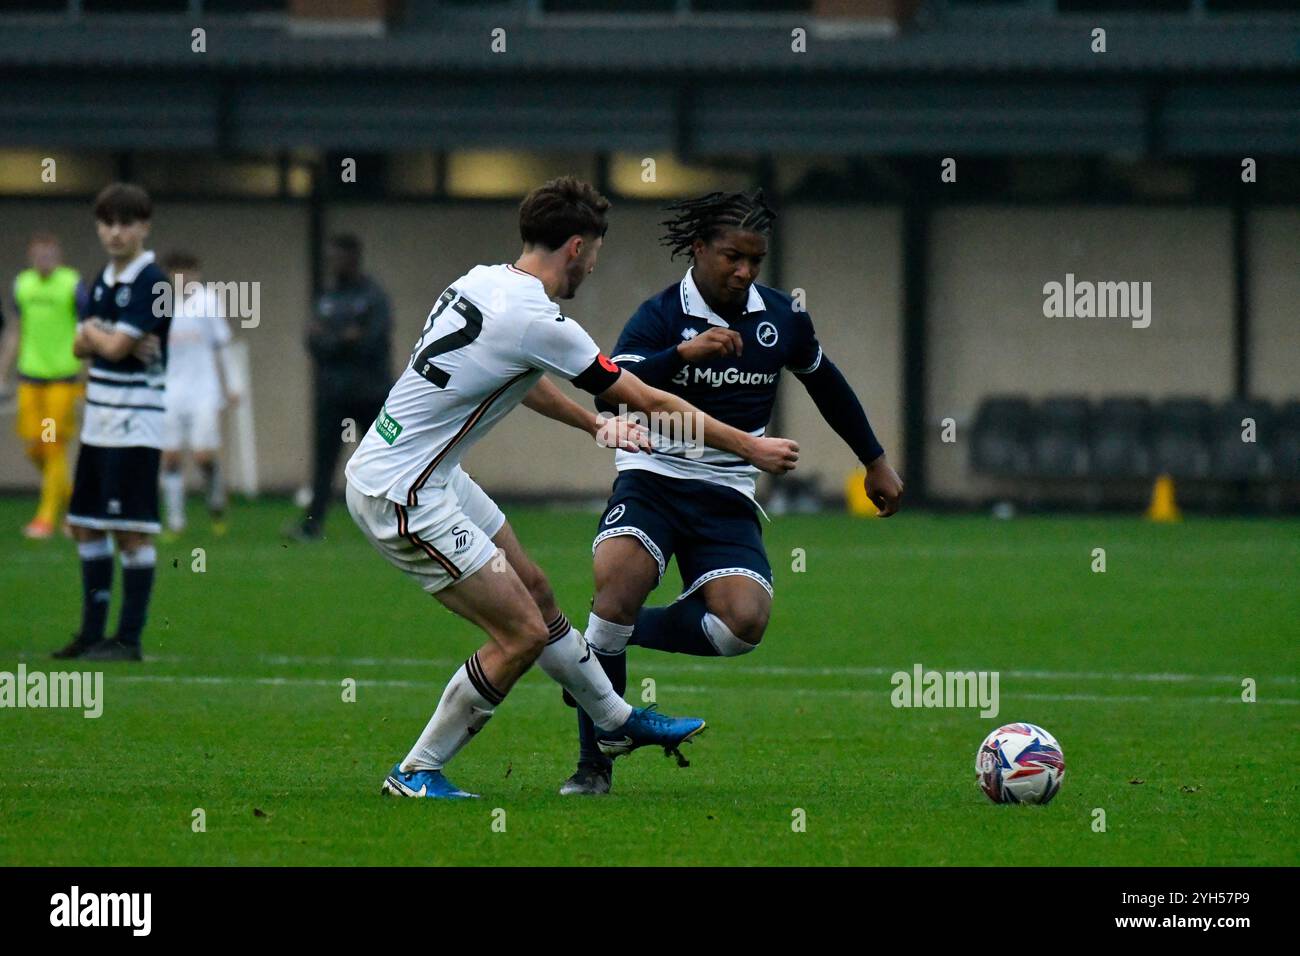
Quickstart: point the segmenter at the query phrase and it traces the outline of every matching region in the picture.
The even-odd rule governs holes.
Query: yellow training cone
[[[1155,481],[1150,505],[1146,512],[1146,516],[1149,520],[1157,522],[1177,522],[1181,520],[1181,514],[1175,500],[1174,478],[1167,474],[1161,474]]]
[[[866,473],[865,468],[858,468],[851,472],[845,480],[845,498],[848,509],[851,514],[857,516],[875,516],[878,512],[877,508],[867,495],[864,484]]]

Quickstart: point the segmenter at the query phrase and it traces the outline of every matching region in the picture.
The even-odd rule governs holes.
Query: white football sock
[[[620,625],[604,620],[593,613],[589,614],[588,628],[585,635],[586,641],[600,653],[606,655],[614,655],[624,652],[635,629],[635,625]]]
[[[161,481],[164,493],[164,503],[168,528],[173,531],[181,531],[185,526],[185,502],[184,475],[182,470],[173,471],[162,471]]]
[[[706,612],[702,619],[702,627],[706,637],[720,655],[725,657],[736,656],[752,652],[757,645],[748,643],[735,635],[721,618],[710,612]]]
[[[102,538],[77,543],[77,549],[79,556],[82,560],[93,560],[112,557],[114,553],[113,538],[107,535]]]
[[[147,568],[156,567],[156,548],[151,544],[147,544],[130,551],[122,550],[118,559],[123,569]]]
[[[454,675],[445,690],[434,713],[420,737],[399,766],[404,773],[422,770],[441,770],[486,724],[503,697],[486,679],[476,652]]]
[[[582,636],[562,614],[550,624],[551,640],[538,659],[538,663],[549,676],[564,687],[598,727],[604,730],[615,730],[623,725],[631,714],[632,708],[614,689],[603,668]]]

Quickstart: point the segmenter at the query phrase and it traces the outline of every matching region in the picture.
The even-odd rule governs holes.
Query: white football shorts
[[[213,404],[180,408],[168,407],[163,416],[162,433],[162,449],[168,451],[180,451],[186,449],[204,451],[221,449],[222,443],[220,406]]]
[[[472,574],[488,563],[497,551],[492,539],[506,521],[501,508],[458,466],[448,483],[440,489],[426,486],[419,494],[420,504],[409,507],[384,498],[370,496],[347,483],[346,500],[348,510],[371,544],[391,563],[415,579],[426,592],[433,594]]]

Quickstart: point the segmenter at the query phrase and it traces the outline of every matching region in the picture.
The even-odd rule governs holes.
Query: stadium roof
[[[1104,151],[1215,153],[1300,151],[1300,17],[1034,16],[950,15],[894,32],[877,25],[786,18],[529,18],[514,10],[446,11],[434,29],[407,26],[382,37],[303,35],[287,21],[205,17],[206,53],[191,52],[191,21],[183,17],[2,18],[0,32],[0,145],[157,146],[233,148],[346,147],[375,150],[464,146],[761,151],[911,153],[953,150],[1031,154]],[[791,52],[791,29],[807,26],[807,53]],[[1092,52],[1093,27],[1106,28],[1106,53]],[[493,52],[491,30],[505,29],[506,52]]]
[[[206,16],[196,23],[185,17],[89,16],[76,20],[48,17],[0,17],[0,66],[187,68],[256,70],[363,69],[390,72],[474,69],[487,72],[632,70],[705,72],[755,70],[800,74],[821,71],[936,73],[971,72],[1073,71],[1081,74],[1300,71],[1300,16],[1262,15],[1206,19],[1149,15],[1041,16],[953,15],[897,30],[879,21],[819,20],[804,16],[747,18],[700,15],[684,20],[652,16],[528,17],[510,9],[485,12],[443,10],[436,29],[410,24],[382,36],[321,34],[291,29],[288,19]],[[190,52],[190,29],[197,24],[207,31],[207,53]],[[808,53],[791,52],[791,29],[808,29]],[[1107,30],[1107,52],[1093,53],[1090,32],[1097,26]],[[490,30],[506,29],[507,52],[492,52]]]

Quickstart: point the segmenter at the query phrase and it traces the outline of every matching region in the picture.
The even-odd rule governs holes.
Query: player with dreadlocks
[[[625,325],[612,360],[653,386],[675,394],[728,425],[761,436],[770,420],[781,371],[786,368],[803,383],[821,415],[867,467],[866,491],[884,517],[897,512],[903,485],[888,461],[852,388],[820,347],[811,320],[787,293],[756,283],[775,215],[759,192],[712,194],[672,204],[662,242],[675,256],[690,256],[691,266],[683,279],[643,303]],[[754,493],[756,470],[740,458],[682,440],[656,446],[656,454],[617,453],[618,476],[593,543],[595,594],[585,637],[620,693],[626,686],[626,646],[631,645],[700,656],[735,656],[753,651],[763,637],[772,605],[772,571],[764,550]],[[561,787],[561,794],[608,794],[613,764],[599,750],[595,726],[579,709],[580,756],[577,772]],[[684,589],[668,607],[642,607],[675,553]]]

